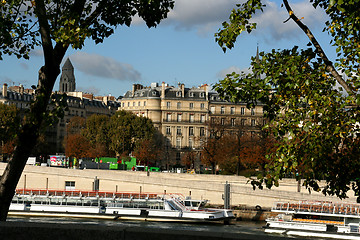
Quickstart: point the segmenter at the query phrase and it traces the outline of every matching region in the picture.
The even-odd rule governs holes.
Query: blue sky
[[[267,1],[265,11],[255,16],[258,27],[251,35],[245,34],[239,37],[234,49],[224,53],[215,41],[214,34],[220,28],[223,21],[227,20],[230,12],[240,0],[175,0],[175,7],[169,14],[168,19],[164,20],[157,28],[148,29],[140,19],[135,18],[131,27],[118,27],[113,35],[97,46],[89,40],[85,42],[85,47],[80,50],[69,49],[64,60],[69,57],[74,66],[77,85],[77,90],[92,93],[96,95],[112,95],[118,97],[131,89],[133,83],[139,83],[148,86],[153,82],[165,82],[171,85],[175,85],[179,82],[184,83],[186,87],[198,86],[206,83],[212,85],[224,77],[226,73],[237,72],[248,69],[251,56],[255,56],[257,44],[261,52],[273,49],[290,48],[295,45],[305,48],[309,41],[303,32],[291,21],[283,23],[287,18],[286,8],[281,8],[281,1]],[[29,60],[20,60],[13,56],[9,57],[4,56],[4,60],[0,62],[0,84],[17,85],[22,84],[27,88],[37,84],[37,73],[43,62],[40,48],[33,51]],[[335,60],[335,49],[329,45],[330,38],[322,31],[326,17],[322,9],[314,9],[308,1],[297,0],[289,1],[295,13],[300,17],[304,17],[303,22],[308,25],[322,45],[329,58]],[[58,90],[59,77],[53,90]]]

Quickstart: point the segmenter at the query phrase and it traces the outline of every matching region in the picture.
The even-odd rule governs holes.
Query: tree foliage
[[[1,146],[2,146],[7,143],[14,140],[17,135],[20,125],[20,120],[19,113],[16,107],[12,105],[8,105],[0,103],[0,134]]]
[[[148,165],[154,166],[159,159],[161,153],[156,142],[155,142],[154,138],[150,138],[152,139],[145,139],[139,142],[136,147],[133,154],[140,163],[146,166],[150,166]]]
[[[268,155],[267,173],[252,182],[254,186],[260,187],[278,185],[280,179],[290,174],[305,180],[303,184],[311,190],[321,191],[325,194],[334,195],[344,198],[350,189],[354,190],[356,196],[360,196],[360,147],[359,143],[360,133],[360,98],[359,94],[360,82],[360,37],[359,33],[360,21],[359,1],[325,0],[310,0],[314,7],[320,7],[325,11],[329,18],[323,31],[333,37],[331,44],[336,47],[338,57],[333,65],[310,30],[295,14],[287,0],[282,2],[289,14],[289,20],[293,20],[308,37],[310,42],[301,47],[295,46],[291,49],[273,50],[268,53],[260,53],[261,59],[253,58],[251,65],[254,72],[247,74],[230,73],[216,85],[216,89],[223,97],[233,101],[246,101],[250,107],[261,102],[264,106],[265,115],[270,121],[266,128],[276,139],[278,143],[276,151]],[[252,15],[256,12],[266,7],[261,0],[250,0],[245,3],[237,5],[238,8],[231,13],[229,22],[223,23],[223,27],[216,35],[216,40],[224,50],[232,48],[238,36],[245,29],[250,33],[256,26],[250,22]]]
[[[150,139],[154,136],[155,129],[150,119],[143,117],[138,117],[132,113],[122,110],[119,111],[110,118],[109,128],[110,148],[113,151],[119,156],[125,153],[129,153],[133,151],[140,142],[146,139]]]
[[[82,158],[89,157],[90,152],[89,152],[91,148],[89,140],[82,135],[78,133],[74,133],[76,134],[71,134],[66,137],[66,141],[65,154],[68,157],[74,157],[78,159]]]
[[[19,132],[13,159],[7,166],[0,180],[0,221],[5,221],[9,206],[27,159],[35,145],[39,134],[39,129],[42,124],[55,81],[60,72],[60,65],[67,50],[70,46],[76,49],[82,48],[87,37],[96,43],[100,43],[112,34],[117,26],[122,25],[130,26],[132,19],[136,15],[143,19],[148,27],[155,27],[162,19],[166,18],[167,14],[174,4],[173,0],[137,0],[119,1],[97,0],[77,0],[71,1],[55,0],[51,1],[37,0],[30,1],[4,0],[0,2],[0,61],[3,54],[13,54],[20,58],[29,58],[29,53],[36,46],[40,45],[43,51],[44,65],[39,70],[39,77],[34,100],[31,104],[29,113],[25,119]]]

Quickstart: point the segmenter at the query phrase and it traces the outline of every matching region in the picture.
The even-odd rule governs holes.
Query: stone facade
[[[234,131],[241,129],[244,133],[255,134],[260,131],[259,126],[264,125],[263,110],[261,104],[252,109],[246,108],[246,103],[233,103],[220,99],[218,93],[210,90],[210,87],[206,84],[200,87],[186,88],[184,84],[180,84],[176,87],[167,85],[163,82],[160,87],[157,83],[152,83],[150,87],[145,87],[139,84],[134,84],[132,90],[128,91],[120,101],[121,105],[120,109],[133,112],[136,115],[150,118],[153,122],[155,126],[168,140],[169,147],[175,150],[177,163],[180,159],[181,153],[192,150],[199,151],[205,139],[210,136],[211,132],[209,123],[216,122],[225,127],[230,134]]]

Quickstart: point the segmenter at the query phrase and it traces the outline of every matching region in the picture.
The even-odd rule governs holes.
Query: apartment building
[[[127,91],[120,101],[121,105],[120,109],[133,112],[136,115],[150,118],[153,122],[156,128],[167,138],[169,147],[176,150],[176,158],[178,162],[181,157],[181,153],[192,150],[200,150],[205,139],[210,136],[211,132],[210,122],[216,122],[225,127],[230,135],[236,131],[243,131],[244,133],[255,134],[260,131],[260,126],[264,123],[262,106],[260,105],[252,109],[246,108],[246,103],[234,103],[222,100],[217,92],[211,90],[207,84],[198,87],[186,88],[184,84],[178,84],[178,86],[170,86],[164,82],[162,84],[152,83],[150,87],[145,87],[139,84],[133,84],[132,90]]]

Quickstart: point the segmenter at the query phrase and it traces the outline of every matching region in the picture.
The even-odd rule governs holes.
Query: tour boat
[[[25,189],[17,189],[9,209],[12,214],[48,216],[50,215],[81,216],[118,219],[138,219],[150,221],[218,221],[222,220],[227,221],[235,217],[231,209],[213,209],[205,208],[206,200],[197,200],[178,194],[130,193],[90,191],[41,190]]]
[[[360,239],[360,230],[359,226],[360,222],[360,204],[342,203],[335,203],[324,201],[301,201],[297,202],[276,202],[272,208],[272,212],[279,213],[277,216],[266,219],[265,233],[277,233],[295,236],[308,237],[333,238],[338,239]]]

